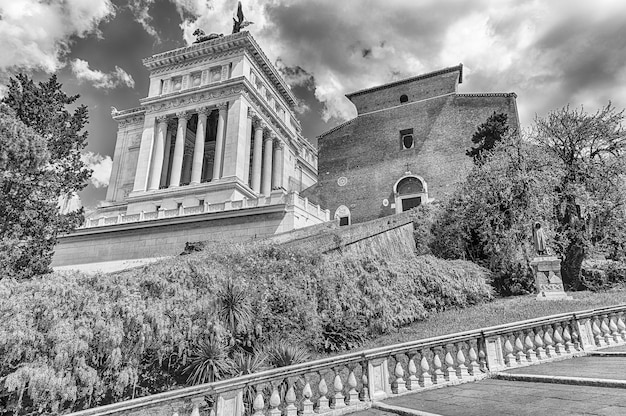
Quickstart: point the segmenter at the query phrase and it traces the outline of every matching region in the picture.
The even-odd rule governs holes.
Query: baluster
[[[564,354],[565,352],[563,343],[563,339],[560,330],[560,324],[556,323],[554,324],[553,325],[553,339],[555,343],[555,349],[557,354],[560,355]]]
[[[512,344],[511,344],[509,335],[506,335],[506,340],[504,344],[505,360],[506,366],[511,368],[517,366],[516,358],[513,354],[514,349],[513,348]]]
[[[611,336],[611,332],[606,322],[607,318],[607,315],[603,315],[601,318],[601,323],[600,328],[603,334],[605,341],[607,345],[611,345],[615,343],[614,342]]]
[[[428,387],[433,385],[432,377],[429,371],[430,369],[426,354],[426,350],[423,350],[421,354],[420,367],[420,372],[419,381],[421,387]]]
[[[523,333],[522,331],[515,336],[515,342],[514,347],[517,352],[516,353],[516,362],[520,365],[524,365],[526,362],[526,355],[524,346],[522,341]]]
[[[546,359],[545,349],[543,347],[544,343],[542,338],[539,332],[539,330],[537,330],[536,332],[535,330],[535,335],[534,342],[536,346],[536,350],[535,348],[537,358],[540,360]]]
[[[318,400],[318,413],[322,413],[330,411],[329,402],[327,397],[328,389],[323,373],[320,373],[320,381],[318,386],[318,390],[320,397]]]
[[[480,371],[480,368],[478,362],[477,363],[478,356],[475,349],[471,344],[470,347],[469,352],[469,356],[470,362],[468,368],[469,373],[473,376],[476,377]]]
[[[616,315],[612,313],[609,317],[609,330],[610,330],[613,341],[617,344],[622,342],[621,335],[618,329],[616,322]]]
[[[442,370],[442,363],[439,356],[438,351],[434,350],[433,351],[433,362],[434,370],[432,375],[432,379],[434,384],[441,384],[445,381],[444,376],[444,374]]]
[[[346,404],[353,406],[359,404],[358,392],[356,389],[357,385],[357,381],[354,372],[354,365],[350,370],[348,381],[349,392],[348,393],[348,403]]]
[[[343,383],[340,376],[340,370],[336,368],[335,372],[335,376],[333,386],[335,392],[334,397],[334,409],[338,409],[342,408],[346,406],[345,401],[345,397],[342,392],[343,390]]]
[[[280,395],[276,384],[271,387],[273,388],[269,403],[270,407],[269,416],[281,416],[281,411],[279,407],[281,403]]]
[[[486,359],[486,354],[485,352],[483,343],[480,343],[479,346],[479,354],[478,352],[480,370],[484,373],[488,372],[487,364]]]
[[[569,323],[568,323],[564,325],[563,330],[562,336],[564,341],[564,347],[566,352],[570,354],[575,351],[573,342],[572,341],[572,337],[569,330]]]
[[[454,383],[458,382],[458,378],[456,372],[455,366],[454,365],[455,363],[453,358],[449,350],[447,350],[444,359],[446,365],[445,374],[445,380],[448,382]]]
[[[254,411],[253,416],[263,416],[264,414],[264,409],[265,405],[261,387],[257,387],[257,394],[253,402],[253,409]]]
[[[549,326],[545,326],[544,329],[544,338],[543,336],[546,351],[546,355],[550,358],[555,358],[556,354],[554,346],[553,347],[554,342],[551,335],[549,330],[550,328]]]
[[[394,394],[401,394],[407,392],[406,383],[404,377],[404,370],[401,363],[399,354],[396,358],[396,363],[395,367],[394,372],[396,378],[394,384],[395,390]]]
[[[593,318],[592,323],[592,331],[594,335],[595,341],[596,339],[596,345],[599,347],[606,347],[607,345],[602,334],[602,332],[598,324],[598,318],[597,316]]]
[[[417,368],[415,362],[418,356],[417,352],[410,352],[409,355],[408,367],[409,377],[407,387],[408,390],[416,390],[419,385],[419,380],[417,376],[416,377],[417,372]]]
[[[305,416],[313,415],[314,413],[313,406],[313,402],[310,400],[312,396],[312,392],[309,381],[307,379],[306,382],[302,392],[302,394],[304,398],[302,405],[303,407],[303,411],[302,415]]]
[[[577,331],[577,327],[575,323],[572,323],[571,330],[571,334],[573,346],[573,352],[579,351],[581,348],[581,342],[579,334]]]
[[[527,333],[524,339],[524,345],[526,349],[526,361],[531,364],[534,363],[538,362],[538,359],[537,354],[534,348],[533,338],[531,336],[531,332],[530,332],[528,333]]]
[[[623,316],[623,312],[620,312],[618,316],[617,322],[617,326],[619,331],[622,338],[622,342],[626,340],[626,324],[624,323]]]
[[[468,368],[465,364],[466,359],[463,351],[463,343],[457,343],[457,352],[456,356],[457,366],[457,375],[459,379],[463,380],[467,380],[470,376]]]
[[[290,383],[288,379],[289,387],[285,396],[285,401],[287,405],[285,409],[286,411],[286,416],[297,416],[297,409],[295,405],[296,400],[296,396],[294,388],[294,383]]]
[[[362,385],[363,385],[361,394],[362,398],[362,401],[367,402],[369,401],[368,375],[368,373],[367,375],[368,367],[368,366],[366,361],[364,361],[360,363],[362,375]]]

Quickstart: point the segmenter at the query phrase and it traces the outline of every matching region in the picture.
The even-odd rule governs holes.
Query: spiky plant
[[[304,346],[287,344],[283,342],[273,341],[266,345],[264,349],[267,355],[268,363],[273,368],[283,367],[291,365],[303,363],[309,360],[310,356],[308,351]]]
[[[248,327],[252,320],[252,312],[248,294],[240,285],[236,285],[230,278],[224,287],[217,293],[218,307],[218,315],[233,335],[237,334],[240,328],[244,329]]]
[[[192,351],[190,355],[190,364],[185,368],[184,373],[190,373],[186,382],[193,385],[211,382],[222,379],[230,375],[233,370],[233,360],[229,358],[226,346],[221,341],[218,337],[209,337],[206,339],[200,340],[192,347]]]

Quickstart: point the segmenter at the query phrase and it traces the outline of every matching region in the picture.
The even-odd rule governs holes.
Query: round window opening
[[[400,103],[404,103],[408,102],[408,96],[404,94],[400,96]]]

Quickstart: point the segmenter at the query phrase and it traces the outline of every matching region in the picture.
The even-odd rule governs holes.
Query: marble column
[[[254,137],[253,152],[252,173],[252,177],[251,184],[252,188],[255,192],[259,193],[261,188],[261,177],[262,173],[261,169],[262,163],[263,135],[263,131],[265,127],[264,123],[257,119],[254,122]]]
[[[178,121],[177,131],[174,152],[172,163],[172,167],[169,187],[176,187],[180,186],[180,180],[181,178],[184,150],[187,122],[190,117],[190,114],[186,112],[180,112],[182,113],[177,113]]]
[[[156,118],[157,124],[157,129],[153,151],[151,171],[148,190],[158,190],[160,184],[164,158],[165,138],[167,134],[167,117],[161,116]]]
[[[271,192],[272,168],[272,161],[273,157],[272,153],[273,149],[273,143],[274,137],[272,132],[265,137],[264,142],[264,154],[263,167],[262,184],[261,191],[264,196],[269,196]]]
[[[212,180],[221,179],[222,164],[224,141],[224,132],[225,122],[227,110],[227,103],[221,103],[217,105],[217,107],[219,112],[218,116],[218,120],[216,138],[216,143],[213,170]]]
[[[181,184],[189,185],[191,177],[192,160],[193,154],[193,149],[189,147],[185,149],[183,160],[183,167],[181,177]]]
[[[274,159],[272,189],[283,189],[284,158],[284,151],[285,145],[282,140],[278,140],[275,145],[274,150]]]
[[[168,173],[170,162],[172,133],[174,129],[175,125],[168,124],[168,131],[166,137],[164,153],[162,173],[160,183],[161,186],[167,186],[168,182]]]
[[[244,174],[243,178],[244,182],[248,185],[250,184],[250,164],[251,144],[252,128],[252,124],[254,113],[249,107],[247,113],[246,127],[245,140],[245,144],[244,163],[245,161],[244,170]]]
[[[206,108],[201,108],[198,113],[198,121],[195,140],[195,144],[193,154],[193,161],[191,177],[191,184],[199,184],[202,178],[201,178],[204,155],[205,136],[207,117],[210,111]]]
[[[150,171],[150,164],[153,152],[152,151],[154,142],[155,124],[155,115],[146,115],[145,118],[137,163],[134,181],[133,192],[139,192],[146,191],[148,184],[148,179]]]

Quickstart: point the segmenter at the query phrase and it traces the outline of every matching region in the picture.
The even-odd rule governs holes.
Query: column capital
[[[276,147],[281,150],[284,150],[285,144],[285,143],[282,139],[276,138],[274,144],[275,142]]]
[[[247,113],[247,117],[249,118],[253,118],[253,119],[258,117],[256,112],[250,108],[248,108]]]
[[[176,117],[180,120],[180,119],[189,120],[191,117],[191,113],[187,111],[184,111],[176,113]]]
[[[268,142],[273,141],[276,137],[274,133],[272,132],[268,132],[264,137],[264,142]]]
[[[169,118],[168,117],[168,116],[163,115],[165,116],[160,116],[156,117],[156,119],[157,123],[161,124],[163,123],[167,123]]]
[[[225,102],[217,103],[215,106],[218,110],[223,111],[221,110],[226,110],[228,107],[228,102],[226,101]]]
[[[202,115],[209,116],[213,109],[208,107],[202,107],[197,110],[198,114],[198,115]]]
[[[256,117],[253,120],[253,128],[256,129],[264,130],[267,128],[267,124],[263,122],[260,118]]]

